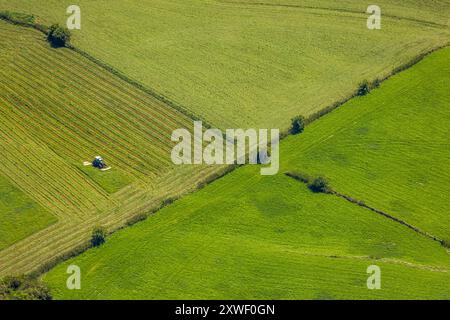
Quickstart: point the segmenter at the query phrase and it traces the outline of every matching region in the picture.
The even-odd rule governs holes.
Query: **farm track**
[[[112,231],[124,226],[127,220],[137,214],[146,213],[159,207],[162,201],[170,197],[175,198],[196,188],[200,182],[224,167],[198,167],[176,168],[170,163],[171,133],[175,128],[192,128],[192,120],[187,116],[111,74],[87,59],[68,49],[51,50],[39,32],[16,26],[0,21],[0,59],[5,67],[0,70],[0,163],[0,173],[34,200],[58,218],[58,222],[0,251],[0,275],[31,272],[88,241],[93,225],[102,225]],[[80,170],[81,162],[87,160],[100,153],[113,167],[131,178],[132,182],[114,194],[109,194]]]

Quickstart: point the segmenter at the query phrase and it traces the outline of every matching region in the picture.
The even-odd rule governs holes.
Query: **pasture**
[[[50,287],[56,299],[317,299],[448,298],[450,257],[440,245],[392,221],[333,196],[312,193],[302,184],[281,174],[273,177],[261,177],[256,167],[246,166],[162,210],[144,222],[118,232],[111,236],[105,245],[87,252],[58,266],[44,276],[44,280]],[[368,290],[366,268],[374,264],[380,266],[382,271],[382,290]],[[67,290],[67,266],[74,264],[81,268],[81,290]]]
[[[382,30],[367,30],[366,25],[366,7],[355,1],[301,1],[291,0],[241,1],[153,0],[103,1],[81,0],[76,3],[81,7],[82,28],[73,32],[73,44],[181,105],[219,128],[259,127],[287,129],[291,117],[300,114],[307,116],[352,94],[362,79],[373,80],[377,77],[382,77],[419,54],[447,43],[450,33],[448,24],[449,4],[441,1],[430,4],[418,0],[398,1],[380,1],[383,17]],[[0,9],[29,13],[37,16],[39,21],[48,25],[55,22],[65,24],[67,7],[73,3],[67,0],[0,0]]]
[[[0,251],[10,245],[55,222],[57,219],[31,199],[23,192],[15,187],[11,182],[0,175],[0,221],[2,222],[0,225]]]
[[[335,190],[363,201],[371,206],[384,211],[444,240],[450,241],[450,203],[448,199],[450,192],[450,176],[448,170],[450,166],[449,148],[450,98],[448,92],[450,85],[450,49],[446,48],[434,53],[413,67],[397,75],[367,96],[353,99],[342,107],[327,115],[318,122],[312,124],[301,137],[287,137],[281,157],[282,171],[295,171],[327,177]]]
[[[58,266],[43,277],[57,298],[68,299],[367,299],[449,299],[450,273],[450,254],[440,243],[418,233],[399,223],[333,195],[312,193],[305,185],[282,174],[270,177],[261,176],[257,167],[245,166],[199,191],[162,210],[145,221],[111,236],[103,247],[91,250]],[[432,54],[417,65],[387,81],[367,96],[355,99],[309,126],[303,134],[289,137],[281,143],[281,159],[283,170],[296,169],[312,174],[322,173],[329,177],[333,188],[386,210],[427,231],[443,236],[449,232],[447,211],[448,177],[445,172],[448,162],[448,98],[447,91],[450,48]],[[82,289],[70,291],[66,287],[66,267],[72,263],[82,269]],[[366,268],[375,264],[382,269],[382,290],[368,290]],[[407,215],[388,206],[394,197],[410,208]],[[424,210],[420,202],[425,202],[430,209]]]

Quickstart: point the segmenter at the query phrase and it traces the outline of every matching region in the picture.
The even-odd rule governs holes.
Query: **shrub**
[[[445,248],[450,249],[450,241],[446,240],[442,240],[441,244],[442,242],[442,244]]]
[[[285,174],[290,177],[293,178],[298,181],[309,184],[311,180],[311,177],[308,175],[303,173],[293,172],[286,172]]]
[[[52,298],[50,291],[41,281],[29,277],[23,276],[9,276],[0,280],[0,300],[51,300]]]
[[[371,89],[378,88],[380,86],[382,81],[378,78],[374,80],[371,87],[373,88]]]
[[[97,247],[101,245],[106,242],[106,237],[107,233],[105,228],[101,227],[95,227],[92,233],[91,240],[91,244],[95,247]]]
[[[161,207],[165,207],[170,205],[179,199],[177,198],[179,197],[170,197],[165,199],[164,199],[161,204]]]
[[[35,16],[21,13],[6,11],[0,11],[0,19],[3,19],[13,23],[16,24],[24,25],[29,26],[33,26],[35,23]]]
[[[66,28],[59,26],[59,24],[55,24],[49,27],[47,38],[53,47],[63,47],[69,45],[71,36],[70,31]]]
[[[131,226],[139,222],[143,221],[147,219],[147,215],[143,213],[141,214],[139,214],[135,215],[127,220],[127,225],[130,226]]]
[[[291,123],[290,133],[293,134],[298,134],[303,132],[304,131],[305,123],[305,118],[302,116],[295,116],[291,121],[292,125]]]
[[[328,180],[323,177],[318,177],[314,179],[308,186],[310,190],[316,193],[329,193],[331,190]]]
[[[366,80],[364,80],[364,81],[360,83],[358,88],[357,95],[359,96],[363,96],[367,95],[370,91],[370,86],[368,81]]]

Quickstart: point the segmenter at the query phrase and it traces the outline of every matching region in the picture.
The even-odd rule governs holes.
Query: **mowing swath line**
[[[2,148],[7,152],[2,153],[2,158],[5,162],[5,172],[10,171],[16,174],[32,184],[33,180],[30,180],[29,176],[30,172],[41,180],[50,182],[54,179],[57,179],[47,187],[51,188],[57,181],[60,185],[50,193],[46,195],[53,200],[49,204],[55,201],[53,194],[59,194],[64,197],[64,195],[72,197],[80,205],[80,209],[84,208],[84,203],[95,197],[85,209],[94,207],[101,202],[98,196],[104,195],[100,189],[96,189],[92,183],[83,179],[86,182],[81,186],[77,186],[77,182],[83,176],[68,166],[44,146],[40,146],[31,141],[25,136],[16,136],[16,139],[22,139],[19,141],[27,142],[27,147],[20,147],[15,143],[2,144]],[[64,172],[64,179],[61,181],[55,174],[55,166]],[[3,123],[4,127],[6,127],[10,130],[18,130],[17,126],[12,127],[8,127]],[[42,185],[35,185],[40,190],[46,190]],[[73,182],[68,186],[66,178]],[[22,169],[23,167],[30,171],[27,173]],[[17,183],[22,180],[14,179]],[[65,190],[64,194],[60,192]]]
[[[90,150],[90,153],[97,153],[94,151],[105,150],[105,146],[113,145],[112,141],[109,143],[105,143],[108,139],[104,139],[102,144],[101,136],[106,137],[105,133],[103,131],[101,135],[93,135],[96,136],[100,136],[100,138],[94,139],[94,138],[89,141],[91,145],[94,144],[94,147],[85,146],[84,150]],[[60,120],[58,121],[61,125],[56,127],[60,132],[69,131],[69,133],[66,133],[66,136],[72,136],[70,133],[70,128],[72,132],[73,131],[77,130],[78,126],[77,127],[73,127],[69,124],[65,126],[62,125],[62,121]],[[46,129],[52,137],[51,132],[56,129],[51,130],[51,129],[46,127],[54,119],[58,116],[50,114],[48,120],[41,124],[40,123],[40,128],[46,128]],[[126,163],[124,159],[119,158],[115,157],[112,148],[107,155],[112,158],[116,163],[120,161],[124,163],[122,167],[126,167]],[[81,163],[80,154],[76,149],[72,157],[74,162]],[[78,136],[76,134],[72,140],[74,146],[78,137],[85,137],[89,135],[79,131]],[[59,148],[61,144],[57,140],[54,145],[54,148]],[[128,158],[134,163],[139,162],[137,159],[134,159],[129,156]],[[132,155],[133,153],[130,149],[126,154]],[[62,137],[61,141],[66,141],[66,139]],[[99,141],[96,144],[93,142],[97,140]],[[28,116],[28,112],[23,115]],[[81,138],[79,139],[82,141],[85,139]],[[68,119],[73,120],[72,117]],[[56,103],[52,104],[56,106]],[[125,150],[121,152],[126,152]],[[87,128],[88,130],[91,128]]]
[[[96,149],[99,150],[104,149],[104,146],[112,144],[117,141],[112,137],[114,132],[108,132],[107,128],[103,131],[101,127],[95,127],[81,117],[80,118],[81,108],[80,111],[76,113],[73,113],[67,110],[68,115],[64,115],[64,112],[59,114],[55,112],[47,111],[46,112],[48,115],[49,119],[54,119],[61,124],[60,129],[63,130],[68,130],[64,128],[66,128],[77,133],[78,134],[77,138],[85,137],[88,136],[93,138],[90,141],[100,140],[97,142]],[[44,102],[43,100],[41,105],[45,105],[46,102],[51,102],[53,106],[62,106],[65,104],[61,101],[53,100],[48,95],[47,98]],[[122,144],[116,142],[115,146],[120,146],[123,148],[127,148],[126,144],[125,139]],[[80,123],[85,124],[80,126],[74,126],[74,119],[72,118],[76,118],[77,124]],[[126,155],[128,153],[130,158],[133,154],[129,148],[124,154]],[[20,82],[16,82],[16,86],[19,87],[22,82],[18,81]],[[35,110],[30,107],[29,112],[35,112]],[[60,119],[66,117],[67,122]],[[136,157],[133,162],[139,162]],[[82,130],[84,129],[89,131],[81,131],[76,132],[78,130]],[[90,130],[95,134],[89,135]],[[33,96],[28,99],[33,100]],[[87,115],[86,118],[90,118]],[[20,78],[19,76],[16,78]]]
[[[169,110],[167,109],[166,107],[165,111]],[[39,58],[39,56],[35,57],[38,58]],[[165,121],[166,123],[168,122],[166,121]],[[167,150],[168,150],[168,149],[167,148]]]
[[[362,15],[367,13],[364,11],[359,11],[355,10],[334,8],[320,7],[309,6],[289,4],[279,4],[259,2],[258,3],[252,2],[246,2],[215,0],[218,2],[226,4],[236,4],[248,6],[260,6],[275,7],[286,8],[301,9],[312,10],[325,11],[339,13],[348,13]],[[421,24],[438,28],[447,28],[447,25],[438,23],[431,21],[412,18],[393,15],[383,13],[383,17],[399,20],[403,20],[415,23]]]
[[[8,128],[10,130],[3,131],[5,135],[6,135],[10,138],[11,138],[11,134],[16,139],[20,139],[20,141],[28,143],[30,143],[37,146],[37,150],[47,149],[48,148],[44,145],[40,145],[39,147],[39,143],[35,144],[33,138],[29,137],[27,133],[20,127],[16,125],[12,126],[8,126],[11,124],[8,122],[2,122],[4,127]],[[17,148],[19,145],[14,141],[9,141],[11,142],[6,142],[2,143],[3,148],[4,147],[13,147]],[[22,135],[19,135],[19,130]],[[6,158],[7,154],[5,154]],[[29,162],[27,163],[31,163],[33,162]],[[26,162],[25,165],[27,164]]]
[[[82,122],[91,117],[98,122],[112,116],[117,121],[109,126],[108,134],[125,136],[126,140],[134,140],[138,145],[123,140],[122,152],[136,150],[144,154],[134,161],[151,159],[150,155],[144,153],[145,141],[134,138],[146,133],[152,134],[159,139],[147,143],[155,143],[154,153],[161,154],[170,149],[158,142],[169,138],[172,129],[191,126],[190,119],[126,83],[108,78],[108,81],[95,81],[98,75],[105,79],[108,74],[103,74],[101,69],[95,65],[91,68],[91,62],[81,65],[72,52],[65,49],[53,51],[40,42],[36,47],[26,46],[9,66],[12,75],[0,69],[3,76],[0,86],[4,89],[0,99],[5,105],[1,121],[5,122],[4,131],[0,132],[10,144],[1,146],[10,150],[7,157],[10,164],[8,168],[11,178],[16,177],[13,159],[20,156],[21,150],[16,148],[14,142],[18,140],[24,141],[31,133],[36,142],[49,141],[54,150],[45,156],[48,160],[43,168],[37,167],[43,157],[39,154],[50,149],[28,148],[33,152],[19,165],[29,169],[19,171],[22,180],[18,182],[60,215],[60,222],[28,238],[1,252],[1,272],[24,272],[32,270],[77,245],[86,242],[93,224],[102,224],[114,229],[122,226],[128,218],[137,213],[157,207],[164,198],[194,190],[198,182],[220,169],[216,167],[189,168],[180,170],[167,165],[159,172],[154,181],[148,174],[116,194],[109,196],[76,168],[63,164],[75,174],[74,178],[60,177],[53,167],[63,160],[58,154],[63,154],[77,164],[78,154],[101,147],[101,139],[94,141],[78,141],[84,128],[74,125],[70,131],[60,118]],[[32,178],[47,182],[47,188],[56,192],[43,191],[31,178],[21,174],[27,170],[34,173]],[[92,109],[104,104],[122,107],[114,110],[104,109],[105,117],[97,115]],[[72,103],[86,109],[76,112],[70,109],[61,101],[67,97]],[[86,182],[106,199],[103,206],[86,186]],[[60,92],[69,83],[82,94],[67,93],[61,97]],[[43,90],[40,85],[42,78],[49,81],[48,91]],[[90,196],[97,210],[92,211],[88,200]],[[159,131],[153,133],[145,125],[150,124]],[[53,197],[66,200],[61,203],[54,201]],[[41,107],[39,111],[32,108],[33,103]],[[15,135],[8,134],[14,128],[17,123]],[[76,75],[75,81],[63,81]],[[125,125],[123,118],[127,119],[132,125]],[[71,65],[64,65],[63,60],[71,61]],[[80,193],[72,193],[72,189],[80,189]],[[47,60],[43,58],[47,53],[52,57]],[[93,214],[99,210],[103,211],[101,215]],[[158,185],[157,190],[148,181]],[[67,208],[68,203],[77,208]],[[130,129],[130,133],[125,133],[125,129]],[[63,197],[73,197],[69,201]],[[81,94],[88,99],[81,99]],[[10,44],[15,48],[16,42]]]
[[[102,82],[101,86],[99,85],[100,81],[92,81],[93,77],[86,77],[85,72],[78,74],[74,71],[71,80],[71,87],[75,83],[80,85],[74,86],[80,90],[84,90],[82,94],[95,92],[95,96],[104,97],[106,102],[111,99],[111,92],[113,92],[117,107],[112,109],[112,111],[117,111],[122,117],[126,111],[131,111],[135,112],[128,115],[133,116],[133,120],[142,124],[141,117],[147,120],[141,128],[145,128],[147,129],[149,124],[154,123],[159,130],[155,132],[161,134],[157,137],[161,136],[166,137],[166,135],[162,135],[162,133],[171,133],[171,128],[181,125],[181,123],[176,124],[172,127],[166,125],[171,123],[169,115],[159,112],[156,108],[149,110],[151,115],[157,117],[150,117],[148,114],[140,112],[140,110],[132,107],[136,104],[136,101],[128,99],[126,100],[120,96],[121,92],[119,91],[114,91],[117,87],[110,88],[107,82]],[[58,64],[55,60],[55,65],[59,67],[51,73],[51,77],[57,73],[63,74],[61,70],[65,67],[64,64]],[[150,130],[146,130],[150,136],[155,133]],[[39,62],[39,54],[35,59]],[[148,109],[145,105],[141,105],[144,109]],[[160,119],[167,119],[168,121],[163,121]],[[127,110],[127,108],[133,108],[131,110]],[[125,112],[120,112],[122,108]],[[129,125],[134,126],[134,122]],[[75,69],[79,70],[80,68]],[[66,76],[67,74],[62,75]]]
[[[212,174],[218,170],[215,166],[210,166],[196,171],[194,176],[185,175],[182,180],[174,181],[179,190],[174,190],[170,188],[163,192],[161,196],[150,198],[144,193],[140,191],[139,196],[144,196],[141,207],[136,208],[135,202],[127,204],[126,207],[112,209],[110,214],[106,214],[100,218],[96,217],[83,221],[81,225],[74,225],[70,222],[65,225],[58,225],[58,227],[53,227],[51,232],[42,231],[32,236],[30,240],[26,239],[0,253],[0,258],[4,261],[0,265],[0,274],[7,274],[12,271],[21,272],[29,272],[36,269],[44,263],[49,261],[75,246],[85,243],[89,237],[92,225],[96,223],[106,225],[112,229],[119,228],[127,217],[131,217],[135,214],[142,211],[149,210],[163,198],[170,194],[176,193],[180,190],[185,191],[191,189],[195,189],[195,181],[202,181],[205,175]],[[54,249],[58,253],[51,253],[50,247]],[[29,251],[30,246],[33,246],[33,252]],[[67,236],[75,233],[74,237]]]
[[[161,113],[164,117],[164,119],[169,120],[169,122],[175,121],[175,123],[183,118],[184,118],[185,122],[193,120],[187,115],[172,107],[170,107],[164,104],[168,101],[163,102],[160,95],[156,94],[159,97],[155,97],[155,92],[146,98],[151,98],[153,107],[157,106],[158,112],[162,111]],[[109,76],[112,72],[115,76],[119,76],[113,72],[117,72],[111,67],[107,67],[101,62],[80,50],[73,48],[68,48],[73,50],[78,54],[82,55],[91,64],[93,68],[89,68],[85,69],[83,75],[90,73],[94,74],[92,70],[95,69],[99,72],[94,75],[96,76],[100,76],[105,83],[110,83],[113,81],[111,77],[106,77],[105,70]],[[138,87],[137,83],[120,74],[118,79],[128,86],[125,91],[123,86],[114,85],[119,89],[118,93],[128,94],[134,98],[143,102],[142,93],[142,89],[140,85]],[[67,50],[61,53],[72,63],[73,67],[71,70],[77,71],[79,66],[79,61],[72,56],[67,54]],[[48,50],[48,46],[40,42],[36,45]],[[12,38],[4,37],[10,40],[10,43],[15,43],[17,40],[16,36]],[[29,38],[33,38],[37,40],[42,40],[42,38],[37,36],[33,37],[29,34]],[[177,127],[180,127],[182,122],[178,122]],[[145,95],[149,95],[149,93],[145,91]],[[20,31],[13,30],[18,33],[20,33]],[[168,121],[162,122],[164,125]],[[59,58],[58,54],[55,58]],[[116,81],[117,84],[120,81]],[[168,100],[165,97],[164,100]]]

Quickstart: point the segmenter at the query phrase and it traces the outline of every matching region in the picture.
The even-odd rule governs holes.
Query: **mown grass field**
[[[1,205],[6,211],[1,212],[1,227],[0,275],[14,273],[28,272],[88,239],[94,224],[104,224],[113,230],[137,213],[145,213],[158,206],[164,198],[178,195],[195,186],[218,167],[174,168],[170,158],[171,144],[170,137],[174,129],[192,127],[190,118],[115,76],[69,49],[52,49],[41,32],[0,21],[0,156],[2,184]],[[83,166],[83,161],[92,161],[96,155],[101,155],[112,169],[106,172]],[[59,221],[46,229],[35,233],[55,220]]]
[[[358,83],[365,78],[370,80],[383,75],[421,53],[447,42],[450,34],[448,22],[449,4],[444,1],[423,2],[418,0],[400,1],[379,1],[382,11],[382,30],[372,31],[366,28],[366,6],[356,1],[305,1],[289,0],[244,1],[151,0],[103,1],[81,0],[77,2],[82,12],[82,29],[74,32],[73,43],[77,46],[164,95],[221,128],[245,127],[272,127],[287,128],[291,117],[298,114],[309,115],[353,93]],[[31,13],[47,25],[57,21],[65,25],[67,7],[74,3],[64,0],[14,0],[0,0],[0,9]]]
[[[56,298],[69,299],[190,299],[344,299],[450,299],[450,254],[441,244],[392,220],[333,195],[312,193],[305,185],[282,174],[270,177],[260,176],[258,167],[245,166],[194,194],[188,196],[141,223],[112,235],[103,247],[91,250],[60,265],[44,276]],[[450,231],[445,210],[438,209],[447,207],[448,179],[446,175],[448,142],[444,139],[448,134],[448,74],[450,49],[444,49],[431,55],[417,65],[385,82],[368,96],[355,99],[308,127],[302,135],[288,137],[281,145],[281,158],[283,169],[294,169],[313,174],[324,172],[329,175],[334,188],[385,208],[391,196],[406,202],[412,207],[408,217],[390,207],[392,212],[430,232]],[[79,265],[82,272],[82,289],[70,291],[66,287],[66,267],[71,264]],[[382,273],[382,290],[368,290],[366,268],[374,264],[380,266]],[[381,182],[375,183],[369,179],[363,180],[361,176],[377,177]],[[420,175],[420,184],[413,180],[406,182],[404,175],[414,179]],[[429,211],[422,211],[421,200],[431,207]],[[376,197],[382,191],[384,196]]]

